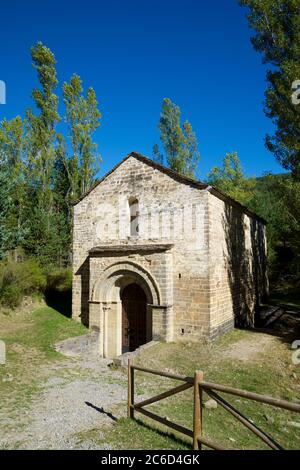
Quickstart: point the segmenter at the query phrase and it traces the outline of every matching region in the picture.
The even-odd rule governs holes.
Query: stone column
[[[166,342],[172,342],[174,338],[174,325],[173,302],[173,255],[171,251],[166,253],[165,259],[166,259],[165,273],[166,279],[166,307],[165,311],[166,333]]]
[[[173,307],[172,305],[168,305],[165,310],[165,314],[166,320],[165,318],[166,324],[166,342],[172,342],[174,338],[174,320]]]
[[[90,301],[89,304],[89,317],[90,321],[89,328],[93,331],[97,331],[99,334],[99,341],[98,352],[102,358],[103,356],[103,311],[101,302],[97,301]]]

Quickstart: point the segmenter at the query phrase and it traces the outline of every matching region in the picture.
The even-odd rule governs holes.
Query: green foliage
[[[244,204],[248,202],[254,189],[254,181],[250,179],[245,179],[239,158],[236,152],[232,152],[225,155],[222,166],[221,168],[213,167],[208,176],[208,180],[209,184],[213,185],[241,203]]]
[[[160,131],[160,137],[165,153],[164,157],[160,152],[157,144],[154,145],[153,150],[154,159],[160,163],[163,163],[165,157],[168,166],[173,170],[190,177],[194,177],[199,163],[200,157],[196,135],[193,130],[191,124],[186,120],[181,127],[180,114],[180,108],[168,98],[164,98],[162,106],[162,110],[158,126]]]
[[[40,88],[34,88],[32,94],[37,109],[39,114],[35,115],[31,109],[27,110],[26,128],[27,132],[26,135],[28,159],[28,169],[30,173],[30,180],[33,187],[38,195],[38,202],[40,207],[50,213],[53,209],[53,195],[51,190],[52,176],[55,163],[56,126],[60,119],[58,112],[58,96],[54,93],[58,83],[56,72],[56,61],[54,55],[51,50],[39,42],[31,50],[31,55],[33,62],[33,66],[37,70]]]
[[[263,54],[264,63],[268,63],[270,67],[267,73],[267,79],[268,87],[265,94],[265,111],[267,116],[271,118],[276,127],[274,136],[267,135],[266,144],[285,168],[292,170],[295,178],[300,180],[300,105],[294,104],[291,99],[293,82],[300,79],[300,0],[241,0],[241,4],[248,7],[248,18],[250,25],[256,32],[252,40],[254,48]]]
[[[164,157],[162,153],[160,152],[158,144],[154,144],[153,147],[153,157],[154,161],[162,165],[163,165],[164,161]]]
[[[0,259],[4,257],[4,255],[9,248],[14,244],[14,235],[13,231],[9,227],[9,221],[10,215],[13,210],[13,204],[11,195],[13,190],[12,185],[9,179],[9,175],[8,171],[3,169],[3,167],[0,167],[0,185],[1,189],[0,196]]]
[[[100,124],[101,113],[98,109],[98,105],[95,92],[93,88],[89,88],[85,97],[83,94],[82,80],[79,76],[74,74],[71,78],[70,83],[63,83],[63,95],[66,108],[66,121],[68,125],[72,149],[72,155],[68,160],[65,156],[65,152],[62,152],[63,162],[64,162],[69,180],[70,190],[70,197],[76,199],[88,189],[94,182],[95,176],[99,170],[99,166],[101,159],[97,152],[97,145],[93,143],[92,136]]]
[[[238,156],[235,152],[225,155],[221,169],[214,166],[208,176],[208,182],[215,186],[259,215],[267,221],[268,257],[271,275],[277,276],[281,273],[289,273],[300,274],[300,183],[293,180],[289,174],[283,175],[276,175],[268,174],[260,178],[245,178]]]
[[[70,294],[72,287],[72,272],[70,268],[58,268],[52,267],[48,271],[39,264],[35,259],[31,258],[21,261],[16,261],[10,256],[4,261],[0,262],[0,305],[13,308],[19,306],[25,296],[36,294],[45,295],[46,299],[51,298],[61,297],[61,294]]]
[[[53,265],[65,265],[69,264],[70,227],[66,222],[65,214],[58,211],[53,211],[49,213],[45,209],[38,206],[38,205],[32,208],[31,213],[28,215],[30,223],[28,235],[24,241],[23,245],[27,253],[29,253],[37,258],[41,264],[45,267]]]
[[[23,135],[23,123],[21,118],[22,117],[18,116],[10,121],[8,121],[5,119],[1,122],[0,133],[0,162],[13,170],[14,175],[18,173],[22,168]]]
[[[52,271],[50,271],[47,275],[47,289],[52,290],[58,292],[63,292],[70,291],[72,288],[72,270],[69,268],[65,268],[63,269],[56,269]]]
[[[25,216],[26,198],[26,184],[24,174],[23,151],[23,123],[21,117],[17,117],[9,121],[4,119],[0,124],[0,185],[1,189],[0,196],[0,260],[6,252],[21,244],[26,234],[26,220]]]
[[[30,295],[43,292],[46,286],[46,275],[36,261],[32,259],[17,263],[9,259],[0,263],[0,304],[4,306],[13,308],[19,305],[25,295]]]
[[[71,252],[72,222],[73,215],[71,201],[80,196],[92,185],[99,167],[100,158],[93,140],[93,134],[99,125],[100,114],[94,90],[90,87],[84,95],[81,78],[73,74],[69,84],[63,84],[63,93],[65,108],[64,121],[68,124],[69,135],[65,138],[59,133],[57,127],[61,119],[58,108],[56,60],[52,51],[39,41],[31,50],[32,63],[37,73],[38,85],[32,92],[35,107],[27,110],[24,123],[19,116],[9,121],[4,119],[0,124],[0,259],[5,258],[6,253],[19,247],[23,248],[27,255],[36,257],[40,265],[47,266],[51,265],[62,267],[70,264]]]

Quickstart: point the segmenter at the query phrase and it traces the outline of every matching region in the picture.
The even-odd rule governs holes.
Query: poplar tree
[[[66,109],[66,115],[65,119],[68,126],[68,132],[70,140],[72,152],[71,156],[67,158],[67,153],[62,144],[61,151],[62,161],[64,162],[70,185],[70,196],[72,199],[77,198],[90,188],[95,181],[95,177],[100,167],[101,158],[97,150],[97,146],[93,139],[93,135],[99,126],[100,122],[101,114],[98,108],[98,104],[95,91],[90,87],[84,95],[82,80],[78,75],[74,74],[71,78],[69,83],[65,82],[63,85],[63,97]]]
[[[162,110],[158,126],[160,133],[160,138],[164,151],[164,155],[160,153],[159,148],[157,144],[154,145],[153,150],[154,159],[162,163],[164,160],[168,166],[175,171],[187,176],[194,177],[199,163],[200,157],[196,135],[192,128],[191,124],[186,120],[182,126],[180,117],[181,115],[180,108],[168,98],[164,98],[162,106]]]
[[[56,60],[52,51],[39,41],[31,50],[31,55],[33,66],[37,72],[39,87],[33,89],[32,94],[36,110],[29,109],[26,113],[26,148],[27,158],[26,175],[29,182],[28,192],[32,207],[28,211],[28,218],[30,222],[30,232],[25,241],[25,247],[27,251],[35,255],[45,264],[61,264],[65,249],[64,236],[60,229],[66,225],[63,215],[56,205],[54,189],[54,179],[57,151],[57,132],[56,127],[60,120],[58,109],[58,98],[56,91],[58,83],[56,69]]]
[[[56,62],[55,57],[52,51],[40,42],[31,48],[31,54],[33,65],[37,72],[40,88],[33,88],[32,95],[38,112],[35,115],[32,109],[27,110],[26,116],[27,136],[28,167],[33,185],[36,192],[38,207],[49,215],[53,209],[52,180],[56,156],[55,146],[57,137],[56,126],[60,119],[58,112],[58,97],[55,91],[58,83],[56,71]]]

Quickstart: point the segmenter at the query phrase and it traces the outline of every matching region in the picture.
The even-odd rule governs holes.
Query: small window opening
[[[138,236],[139,234],[139,204],[137,199],[135,198],[131,198],[133,199],[129,199],[130,222],[130,236]]]

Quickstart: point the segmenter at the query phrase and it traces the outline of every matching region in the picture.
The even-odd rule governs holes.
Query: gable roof
[[[104,176],[100,179],[96,181],[96,183],[79,198],[73,202],[73,206],[77,205],[82,200],[89,194],[128,159],[132,157],[140,161],[145,164],[150,166],[167,175],[180,183],[188,185],[201,190],[206,190],[218,198],[231,205],[238,208],[243,212],[248,215],[255,218],[265,224],[266,224],[266,220],[259,216],[255,213],[217,188],[208,184],[198,181],[183,175],[148,158],[137,152],[134,151],[130,153],[116,165]]]

